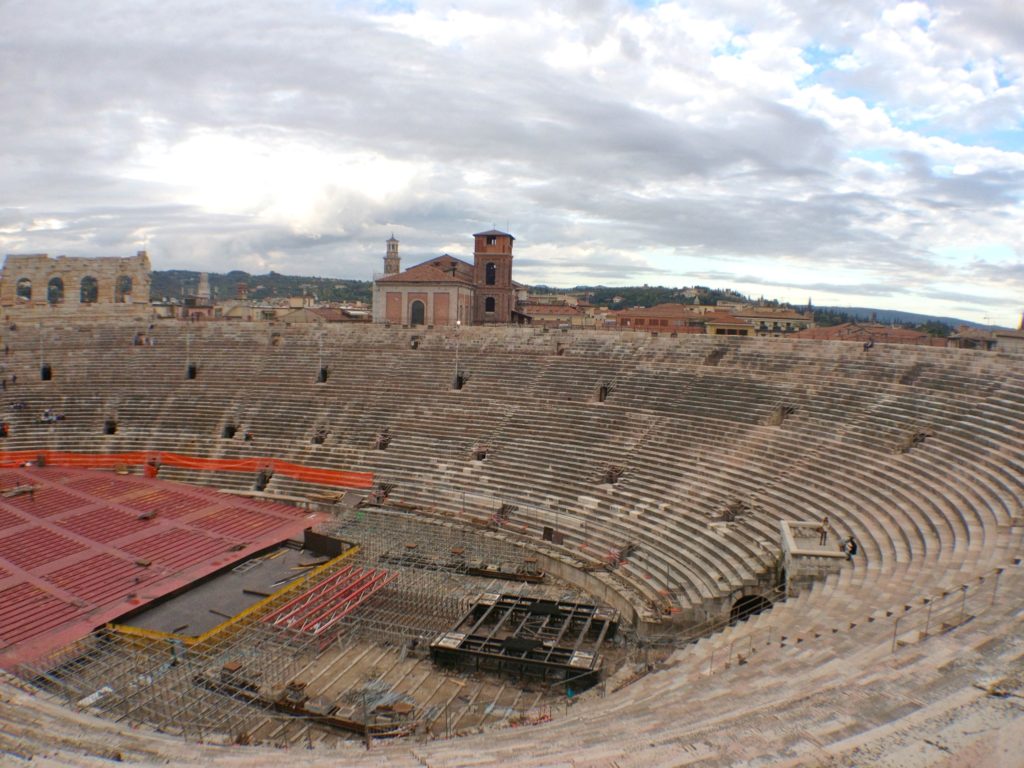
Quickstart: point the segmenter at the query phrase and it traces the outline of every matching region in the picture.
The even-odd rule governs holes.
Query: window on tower
[[[496,265],[492,262],[486,263],[485,272],[485,281],[486,285],[495,285],[496,281]]]
[[[495,312],[495,308],[496,304],[494,297],[486,297],[484,305],[485,312],[490,313]]]
[[[495,245],[497,242],[497,237],[492,235],[493,236],[487,236],[486,243],[488,245]]]

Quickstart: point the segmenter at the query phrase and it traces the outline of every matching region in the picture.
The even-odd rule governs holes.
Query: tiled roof
[[[990,340],[994,337],[992,331],[980,328],[966,326],[962,326],[949,338],[958,338],[980,340]]]
[[[786,309],[779,309],[767,307],[757,307],[748,309],[732,310],[737,317],[771,320],[775,321],[780,320],[790,320],[809,321],[811,318],[794,310]]]
[[[487,231],[476,233],[472,237],[485,236],[501,236],[508,237],[513,240],[516,239],[511,234],[497,230],[498,229],[492,229]]]
[[[701,318],[703,315],[699,312],[693,310],[690,306],[676,303],[663,303],[652,307],[620,310],[615,312],[616,315],[626,317],[639,317],[682,318],[686,317]]]
[[[710,312],[703,316],[704,323],[719,325],[732,325],[749,327],[750,323],[740,319],[731,313],[721,311]]]
[[[576,307],[564,305],[544,304],[525,304],[520,307],[520,313],[530,316],[551,315],[578,315],[582,312]]]
[[[379,278],[376,282],[399,283],[453,283],[461,285],[469,285],[473,283],[473,265],[446,254],[414,266],[400,273]]]

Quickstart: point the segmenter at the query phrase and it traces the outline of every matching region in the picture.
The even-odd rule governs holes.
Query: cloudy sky
[[[238,2],[0,0],[4,48],[0,70],[0,252],[122,256],[147,248],[156,268],[265,271],[368,279],[381,268],[385,238],[395,233],[406,266],[442,252],[471,256],[471,233],[496,226],[516,234],[516,278],[527,283],[709,285],[803,303],[888,307],[1016,326],[1024,303],[1024,7],[1022,0],[664,0],[509,0],[394,2]]]

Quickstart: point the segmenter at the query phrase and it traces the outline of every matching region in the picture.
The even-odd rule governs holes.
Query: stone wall
[[[62,256],[52,258],[45,254],[7,255],[0,278],[0,307],[37,307],[49,305],[77,306],[82,305],[149,305],[151,264],[145,251],[140,251],[136,256],[124,258],[81,258]]]
[[[780,520],[780,529],[783,565],[787,578],[786,583],[787,597],[795,597],[818,581],[826,578],[831,574],[839,572],[845,564],[846,556],[840,549],[840,539],[835,529],[829,527],[824,543],[820,543],[820,523],[794,520]]]

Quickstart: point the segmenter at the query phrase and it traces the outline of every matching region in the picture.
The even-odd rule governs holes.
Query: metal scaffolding
[[[546,681],[550,674],[564,681],[575,681],[583,688],[598,682],[602,661],[602,643],[615,635],[619,620],[617,612],[590,604],[540,599],[516,594],[484,593],[451,630],[431,643],[431,657],[442,663],[501,671],[515,675],[539,676]]]
[[[307,738],[317,724],[266,705],[300,678],[336,664],[348,668],[359,663],[364,645],[376,646],[402,660],[410,651],[425,660],[431,643],[461,619],[482,592],[515,592],[520,595],[548,596],[560,590],[563,598],[572,593],[557,585],[519,584],[474,576],[450,564],[454,561],[497,564],[504,570],[529,569],[528,551],[492,533],[441,521],[428,522],[402,511],[373,509],[342,512],[317,532],[359,545],[359,551],[315,570],[215,631],[194,639],[145,630],[107,627],[20,671],[23,677],[66,699],[69,704],[124,722],[147,725],[194,740],[285,743],[296,738]],[[373,684],[372,704],[411,699],[371,674],[346,691]],[[226,671],[237,670],[238,683],[224,684]],[[443,567],[423,567],[423,561],[441,563]]]
[[[452,619],[460,615],[469,601],[465,593],[465,585],[447,574],[417,569],[398,570],[398,578],[384,587],[357,610],[341,619],[342,632],[347,631],[358,637],[398,645],[413,641],[428,641],[448,627]]]

